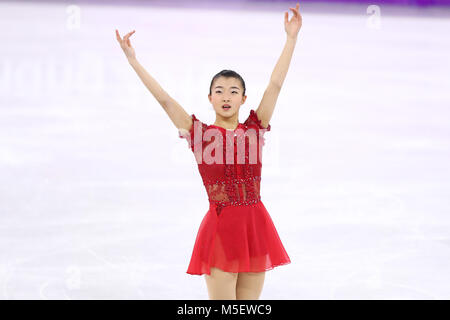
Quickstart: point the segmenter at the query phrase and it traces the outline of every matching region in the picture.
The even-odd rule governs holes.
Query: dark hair
[[[243,92],[242,94],[244,97],[246,89],[244,80],[243,79],[239,74],[232,70],[222,70],[214,76],[211,82],[210,87],[209,93],[211,96],[211,90],[214,82],[217,78],[222,77],[230,78],[235,78],[239,80],[240,81],[243,88]]]

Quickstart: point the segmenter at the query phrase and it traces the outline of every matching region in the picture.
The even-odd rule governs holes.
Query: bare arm
[[[190,130],[193,121],[190,116],[181,105],[173,99],[145,69],[137,60],[134,49],[131,45],[129,38],[134,32],[134,30],[123,37],[123,40],[116,29],[116,36],[127,58],[129,63],[133,68],[145,86],[152,94],[167,114],[171,120],[178,129],[182,128],[183,129]]]
[[[177,128],[183,128],[187,130],[191,129],[192,120],[190,116],[180,104],[171,97],[169,95],[149,73],[145,69],[136,59],[129,59],[129,62],[138,75],[139,77],[147,88],[152,94],[159,103]]]
[[[299,4],[297,3],[296,8],[290,8],[294,14],[290,21],[288,21],[288,12],[285,12],[285,28],[287,35],[286,42],[280,57],[272,73],[269,84],[265,91],[262,99],[256,111],[258,118],[261,119],[261,124],[263,127],[267,127],[272,116],[281,88],[286,76],[291,60],[296,43],[298,33],[302,23],[302,19],[298,10]]]

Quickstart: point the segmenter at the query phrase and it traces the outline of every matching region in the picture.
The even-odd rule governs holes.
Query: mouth
[[[221,107],[226,110],[227,110],[231,108],[231,106],[227,104],[226,104]]]

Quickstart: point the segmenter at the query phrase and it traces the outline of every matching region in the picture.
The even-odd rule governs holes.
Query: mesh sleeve
[[[193,121],[190,129],[188,130],[187,130],[183,128],[179,128],[178,131],[179,138],[182,138],[187,140],[188,142],[188,148],[192,149],[194,144],[194,127],[197,120],[204,128],[204,124],[199,120],[197,118],[194,113],[193,115],[192,113],[191,117]]]
[[[259,129],[264,129],[266,132],[271,130],[271,126],[269,123],[267,128],[264,128],[261,124],[261,120],[259,119],[258,118],[257,114],[252,108],[248,117],[245,121],[244,124],[248,126],[255,126]]]

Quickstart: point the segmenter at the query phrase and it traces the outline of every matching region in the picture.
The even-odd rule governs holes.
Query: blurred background
[[[186,274],[198,227],[209,206],[194,156],[168,117],[128,63],[116,39],[115,28],[123,35],[136,29],[130,40],[141,64],[188,113],[211,125],[216,117],[207,97],[212,76],[226,68],[237,72],[245,79],[247,100],[240,110],[241,123],[257,108],[285,42],[284,12],[297,3],[293,1],[0,1],[0,299],[209,299],[204,278]],[[261,195],[292,262],[268,272],[260,299],[450,299],[450,94],[449,90],[450,0],[385,1],[300,1],[303,23],[292,60],[271,121],[272,130],[266,134]]]

